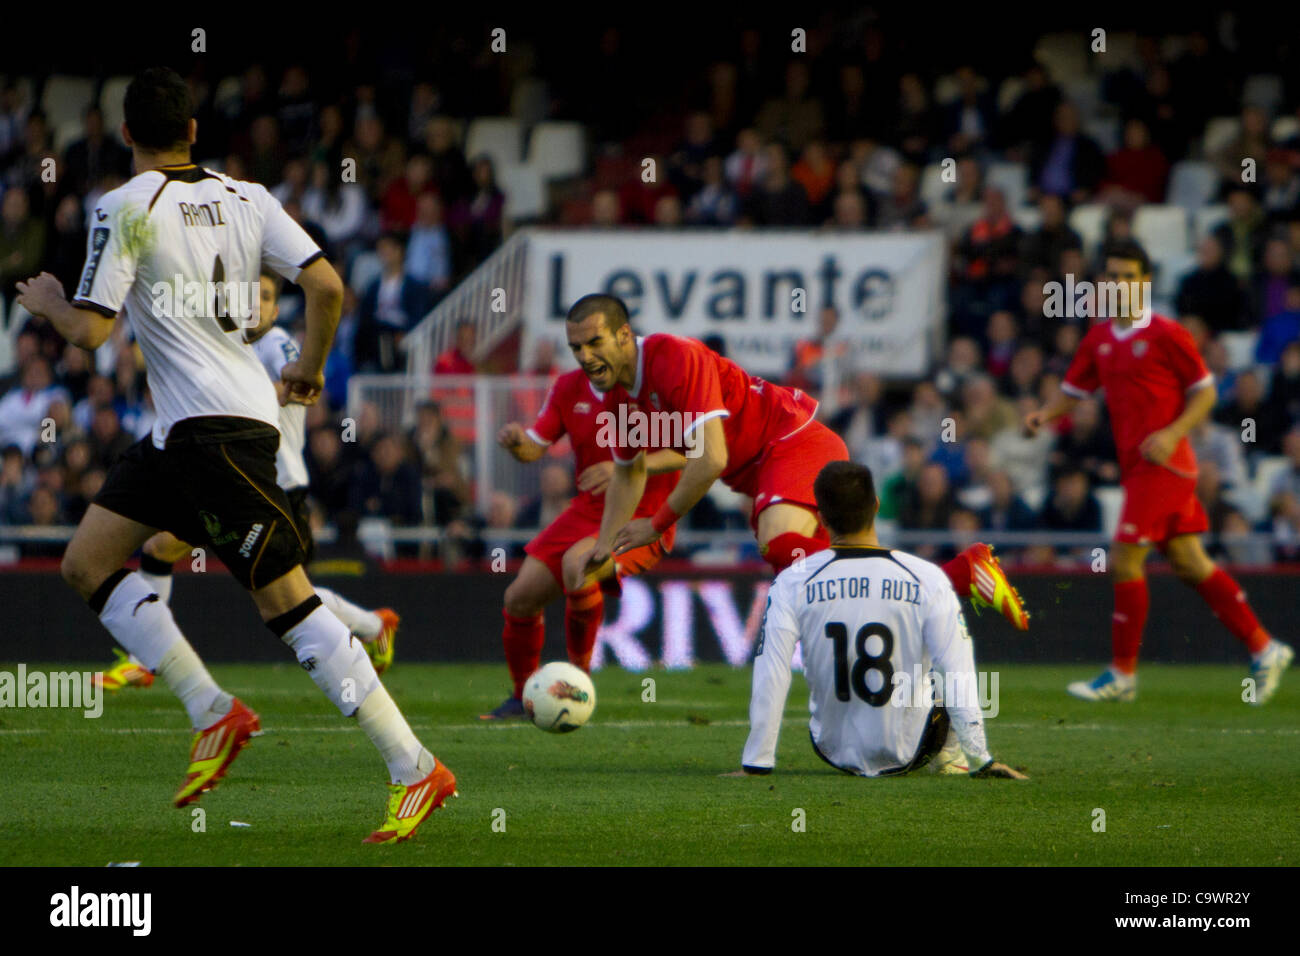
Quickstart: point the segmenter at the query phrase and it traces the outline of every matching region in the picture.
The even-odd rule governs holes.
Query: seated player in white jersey
[[[903,774],[932,763],[938,772],[1026,780],[1025,775],[993,759],[986,742],[972,645],[953,585],[941,568],[911,554],[881,547],[873,529],[878,502],[870,469],[852,461],[828,463],[815,478],[814,491],[819,517],[830,533],[831,545],[782,571],[771,587],[755,653],[750,710],[751,730],[743,751],[742,769],[726,776],[765,775],[774,769],[781,721],[792,678],[791,662],[797,645],[802,643],[804,672],[809,686],[810,734],[814,750],[824,761],[847,773],[871,777]]]
[[[279,417],[281,440],[276,459],[277,484],[284,489],[292,508],[291,514],[306,546],[306,557],[309,562],[314,552],[308,497],[308,475],[304,457],[306,408],[299,403],[288,403],[281,407]],[[390,608],[367,610],[316,583],[314,590],[324,603],[363,644],[378,674],[383,675],[393,663],[399,616]],[[263,267],[259,282],[260,324],[246,335],[272,382],[278,385],[283,366],[300,358],[300,349],[287,331],[276,326],[281,278],[271,270]],[[171,601],[173,564],[192,555],[192,545],[163,530],[149,539],[141,550],[141,575],[165,603]],[[117,663],[94,677],[108,692],[128,687],[144,688],[151,686],[155,677],[135,657],[119,650]]]
[[[311,679],[344,716],[354,718],[388,766],[389,792],[384,822],[364,840],[372,844],[405,841],[456,789],[456,777],[414,734],[361,646],[315,592],[303,567],[306,549],[275,471],[281,403],[313,404],[323,391],[324,367],[340,318],[344,285],[315,242],[263,186],[233,179],[190,161],[198,130],[188,84],[170,68],[152,68],[133,78],[124,95],[122,137],[132,149],[133,179],[102,196],[90,222],[87,256],[75,296],[70,302],[59,280],[47,272],[18,284],[19,302],[79,348],[94,350],[107,340],[117,315],[124,310],[141,349],[158,415],[152,433],[119,456],[64,552],[61,573],[117,641],[179,698],[193,730],[188,771],[172,803],[186,808],[219,783],[261,725],[256,713],[217,684],[155,590],[124,563],[161,529],[209,548],[249,594],[268,630],[288,647]],[[243,333],[255,322],[259,270],[265,265],[304,289],[306,332],[300,357],[282,367],[280,397]]]

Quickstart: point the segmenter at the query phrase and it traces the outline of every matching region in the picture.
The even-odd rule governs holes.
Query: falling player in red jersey
[[[566,606],[566,642],[569,661],[587,671],[604,610],[604,591],[618,592],[618,578],[639,573],[653,566],[673,544],[672,529],[659,541],[628,551],[588,571],[586,558],[599,530],[603,509],[603,495],[614,469],[610,448],[598,443],[599,420],[604,398],[580,368],[557,377],[534,424],[528,428],[513,422],[501,428],[497,441],[518,460],[526,463],[538,460],[548,447],[567,434],[573,447],[578,494],[555,520],[525,547],[527,558],[505,594],[503,644],[514,687],[512,695],[481,720],[517,719],[525,716],[521,698],[524,681],[539,667],[544,638],[543,608],[563,593]],[[636,515],[653,515],[675,486],[686,457],[679,453],[665,448],[646,456],[649,475]]]
[[[1174,320],[1152,313],[1145,297],[1151,278],[1150,260],[1137,242],[1123,241],[1107,247],[1106,280],[1134,290],[1120,300],[1112,320],[1094,325],[1083,339],[1062,384],[1062,393],[1044,408],[1027,416],[1025,424],[1031,432],[1070,412],[1080,399],[1103,387],[1120,459],[1124,500],[1112,556],[1115,607],[1112,622],[1113,665],[1094,680],[1072,683],[1069,693],[1085,700],[1133,700],[1136,696],[1136,664],[1150,599],[1143,566],[1152,544],[1168,557],[1176,574],[1199,593],[1219,619],[1250,652],[1256,704],[1271,698],[1294,655],[1290,647],[1271,638],[1259,623],[1238,583],[1210,560],[1197,536],[1208,529],[1207,517],[1195,494],[1197,464],[1186,435],[1212,411],[1215,401],[1214,381],[1188,332]]]
[[[611,426],[601,438],[611,444],[615,467],[606,492],[600,533],[588,559],[590,568],[657,542],[696,504],[717,478],[753,500],[750,523],[765,559],[777,572],[829,545],[829,536],[817,519],[813,483],[826,463],[850,458],[843,440],[814,418],[818,403],[804,392],[765,382],[693,339],[667,334],[638,337],[632,333],[625,304],[613,295],[587,295],[574,304],[566,319],[569,345],[595,388],[605,393],[604,408]],[[959,593],[998,610],[1020,629],[1027,629],[1027,614],[987,544],[975,544],[943,567]],[[647,471],[646,453],[662,447],[685,447],[687,461],[677,486],[652,516],[638,512]],[[639,436],[635,419],[652,425]]]

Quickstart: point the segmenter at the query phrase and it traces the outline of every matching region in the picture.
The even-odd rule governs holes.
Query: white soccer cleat
[[[940,775],[969,775],[969,769],[968,761],[960,746],[959,740],[955,732],[950,727],[943,747],[936,755],[931,767],[934,773]]]
[[[1116,701],[1131,702],[1137,698],[1137,675],[1124,675],[1113,668],[1109,668],[1092,681],[1077,681],[1068,685],[1067,692],[1078,699],[1093,701]]]
[[[1255,698],[1251,703],[1258,706],[1267,702],[1274,694],[1280,684],[1283,674],[1294,658],[1294,649],[1288,645],[1276,640],[1271,640],[1267,646],[1251,664],[1250,673],[1255,682]]]

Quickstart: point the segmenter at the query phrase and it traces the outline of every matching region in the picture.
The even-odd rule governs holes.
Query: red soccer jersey
[[[1119,331],[1108,321],[1093,326],[1084,337],[1061,386],[1067,394],[1082,398],[1103,387],[1122,472],[1126,474],[1147,463],[1139,451],[1140,444],[1152,433],[1170,424],[1183,412],[1188,394],[1196,389],[1213,385],[1213,377],[1206,367],[1189,332],[1170,318],[1154,314],[1146,327]],[[1186,476],[1196,475],[1196,461],[1187,438],[1182,439],[1164,467]]]
[[[605,396],[605,409],[617,416],[621,404],[630,412],[641,411],[653,417],[658,412],[676,413],[682,419],[678,429],[682,435],[710,418],[722,417],[729,458],[721,478],[725,482],[755,462],[769,445],[805,426],[814,416],[818,403],[801,390],[775,385],[746,373],[741,367],[693,339],[662,333],[638,338],[636,378],[630,391],[617,384]],[[634,432],[616,428],[615,461],[630,462],[639,451],[669,446],[664,428],[649,429],[642,443]]]
[[[574,450],[575,462],[575,478],[591,465],[612,459],[612,449],[601,445],[597,439],[601,427],[597,417],[603,409],[604,394],[594,388],[582,370],[577,368],[559,376],[551,386],[544,404],[534,424],[526,432],[538,444],[551,445],[568,433]],[[680,472],[675,471],[648,476],[645,490],[636,512],[637,517],[653,515],[676,485]],[[575,504],[590,509],[598,516],[603,510],[605,497],[583,490],[575,497]]]

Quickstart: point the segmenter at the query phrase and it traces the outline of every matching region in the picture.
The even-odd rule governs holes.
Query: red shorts
[[[813,487],[816,477],[827,463],[838,460],[848,460],[850,456],[844,441],[833,431],[818,421],[811,421],[791,435],[771,443],[755,461],[727,479],[730,488],[755,499],[749,524],[757,532],[759,514],[772,504],[785,503],[816,509]]]
[[[1209,529],[1207,516],[1195,492],[1197,480],[1178,475],[1161,467],[1142,467],[1123,477],[1124,500],[1115,539],[1124,543],[1154,544],[1163,549],[1170,538],[1180,535],[1202,533]]]
[[[525,553],[545,564],[559,584],[563,585],[563,555],[576,543],[586,538],[598,536],[602,513],[581,504],[571,504],[525,546]],[[605,590],[618,592],[617,579],[624,576],[635,575],[651,568],[672,548],[676,529],[675,524],[656,542],[629,551],[616,557],[616,575],[602,584]],[[638,513],[636,517],[649,517]]]

